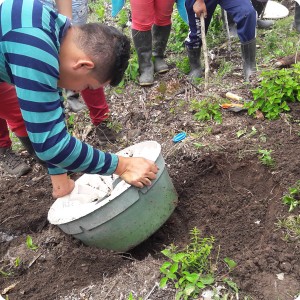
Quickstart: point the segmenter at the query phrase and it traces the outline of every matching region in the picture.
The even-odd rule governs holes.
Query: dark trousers
[[[206,0],[205,2],[207,10],[207,17],[205,20],[205,29],[207,33],[207,31],[213,14],[218,4],[232,16],[234,21],[237,25],[237,31],[240,41],[243,43],[250,41],[255,38],[256,30],[256,12],[252,5],[250,0]],[[193,5],[196,0],[186,0],[185,4],[188,16],[189,26],[189,33],[186,39],[185,44],[188,48],[198,48],[202,46],[200,24],[198,19],[196,19],[195,14],[193,10]]]

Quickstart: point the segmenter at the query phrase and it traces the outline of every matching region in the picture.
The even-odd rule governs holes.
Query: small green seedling
[[[38,246],[33,243],[31,236],[28,235],[26,239],[26,244],[28,248],[34,251],[36,251],[38,248]]]
[[[130,293],[128,299],[126,300],[135,300],[134,295],[133,297],[132,293]],[[139,300],[143,300],[140,296],[138,299]]]
[[[21,263],[21,261],[20,257],[17,257],[14,262],[15,267],[19,267]]]
[[[258,149],[259,159],[261,162],[263,164],[269,167],[273,167],[275,164],[275,162],[271,156],[272,150],[260,149],[259,151]]]
[[[287,194],[283,196],[282,200],[284,204],[289,205],[289,212],[293,211],[297,206],[300,206],[300,180],[296,182],[296,184],[292,187],[290,187]]]

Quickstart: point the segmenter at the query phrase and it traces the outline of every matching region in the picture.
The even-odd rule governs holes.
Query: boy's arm
[[[55,0],[57,8],[59,13],[66,16],[70,19],[72,19],[72,0]]]

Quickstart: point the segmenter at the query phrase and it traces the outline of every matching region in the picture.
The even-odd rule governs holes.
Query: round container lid
[[[57,199],[50,208],[48,214],[48,219],[51,224],[59,225],[68,223],[89,214],[103,206],[126,191],[131,185],[127,184],[124,180],[120,180],[119,176],[115,175],[108,176],[104,176],[96,174],[85,174],[75,181],[75,187],[71,194]],[[161,152],[161,145],[154,141],[147,141],[128,147],[117,153],[118,155],[126,157],[143,157],[153,161],[156,161]]]
[[[287,17],[289,15],[289,11],[288,8],[281,4],[277,2],[270,0],[269,0],[264,11],[264,13],[262,17],[264,19],[279,19]]]

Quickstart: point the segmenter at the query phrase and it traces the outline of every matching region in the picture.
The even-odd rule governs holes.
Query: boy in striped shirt
[[[154,162],[141,158],[128,158],[102,152],[74,138],[67,132],[61,94],[61,88],[79,91],[89,88],[96,89],[107,84],[117,85],[120,81],[128,64],[130,47],[128,39],[113,27],[93,23],[80,26],[71,26],[68,19],[42,4],[37,0],[5,0],[0,6],[0,91],[2,81],[15,85],[18,101],[30,140],[38,157],[47,163],[53,186],[53,197],[60,197],[68,194],[74,189],[74,182],[67,177],[67,170],[76,172],[104,174],[109,175],[113,173],[119,175],[130,184],[140,187],[151,184],[151,180],[155,178],[158,170]],[[5,98],[0,100],[0,118],[5,119],[17,104]]]

